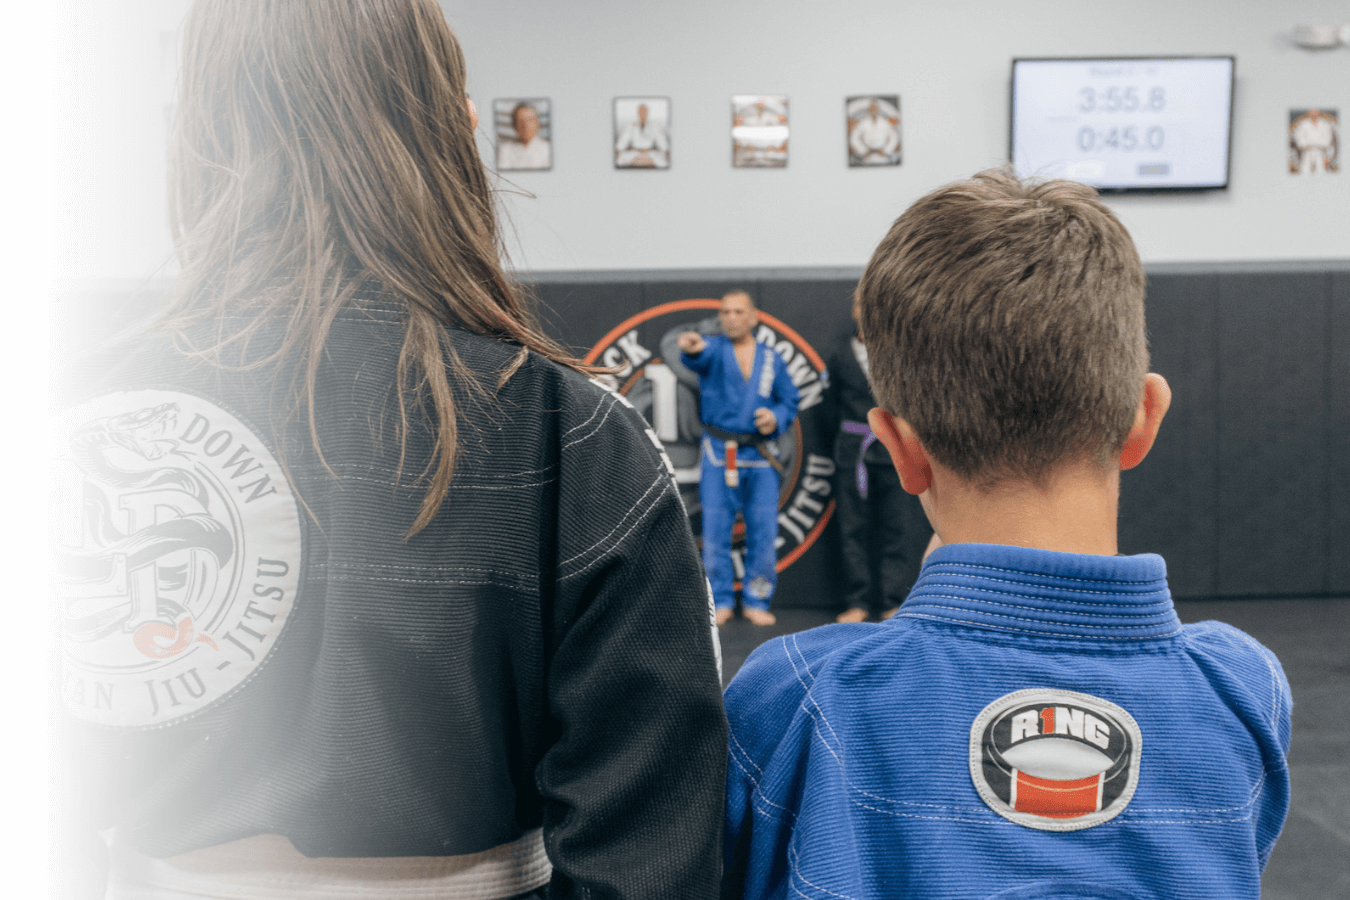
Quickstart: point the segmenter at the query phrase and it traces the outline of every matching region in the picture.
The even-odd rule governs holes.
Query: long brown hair
[[[448,493],[458,443],[450,372],[473,384],[445,339],[449,323],[521,345],[516,367],[529,349],[571,367],[578,362],[539,329],[523,292],[502,271],[503,250],[487,174],[479,157],[467,106],[465,61],[460,47],[435,0],[196,0],[185,24],[181,80],[170,162],[171,225],[182,272],[158,325],[182,337],[188,326],[205,321],[218,325],[213,344],[192,350],[219,359],[225,347],[243,347],[264,319],[284,321],[281,349],[256,363],[298,359],[295,404],[307,413],[311,437],[318,446],[314,407],[316,377],[327,335],[340,308],[364,284],[376,284],[405,304],[408,316],[398,365],[399,443],[406,448],[411,397],[429,397],[436,441],[425,472],[429,487],[408,536],[427,526]]]

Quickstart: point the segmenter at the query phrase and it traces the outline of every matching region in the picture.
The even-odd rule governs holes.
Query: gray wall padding
[[[1348,595],[1350,582],[1350,269],[1335,263],[1317,271],[1285,266],[1150,271],[1147,303],[1153,368],[1169,379],[1175,401],[1151,456],[1137,469],[1123,475],[1120,526],[1121,553],[1158,552],[1166,558],[1174,594],[1186,598]],[[824,357],[849,326],[848,306],[857,273],[837,278],[813,271],[795,279],[788,269],[761,278],[745,272],[678,277],[668,273],[607,273],[588,282],[583,276],[539,280],[536,287],[555,335],[582,351],[627,316],[657,303],[695,297],[716,297],[734,285],[752,290],[763,308],[799,331]],[[782,606],[832,606],[837,550],[833,524],[818,544],[784,574],[778,602]]]
[[[1305,267],[1290,262],[1149,267],[1148,316],[1153,365],[1173,386],[1174,403],[1150,457],[1138,469],[1123,474],[1119,545],[1123,553],[1158,552],[1167,559],[1173,593],[1184,598],[1308,596],[1350,596],[1350,263],[1331,261]],[[788,323],[824,356],[849,328],[848,305],[859,272],[854,269],[539,273],[535,285],[547,331],[581,353],[628,317],[668,300],[717,297],[733,285],[751,290],[765,310]],[[90,349],[151,308],[165,288],[162,284],[134,288],[106,283],[70,291],[53,317],[58,370],[75,371]],[[836,606],[837,545],[833,522],[818,542],[784,574],[776,602],[782,606]]]

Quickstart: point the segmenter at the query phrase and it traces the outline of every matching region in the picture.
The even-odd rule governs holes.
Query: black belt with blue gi
[[[778,460],[776,446],[770,436],[759,433],[741,433],[729,431],[706,423],[701,423],[704,430],[713,437],[724,442],[726,482],[729,487],[738,487],[739,477],[736,471],[736,448],[744,446],[753,446],[781,477],[785,472],[783,464]]]

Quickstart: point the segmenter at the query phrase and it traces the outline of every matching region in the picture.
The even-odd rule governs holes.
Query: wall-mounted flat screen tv
[[[1235,60],[1232,56],[1210,57],[1054,58],[1019,58],[1012,61],[1010,159],[1018,175],[1076,179],[1105,191],[1204,190],[1228,187]]]

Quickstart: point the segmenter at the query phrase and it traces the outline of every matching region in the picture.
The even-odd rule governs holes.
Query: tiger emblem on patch
[[[182,391],[155,389],[109,393],[67,411],[58,421],[53,454],[56,596],[60,609],[62,659],[61,694],[75,716],[102,725],[136,728],[161,726],[194,714],[241,687],[266,663],[293,614],[302,575],[302,530],[297,500],[277,458],[246,422],[213,402]]]

